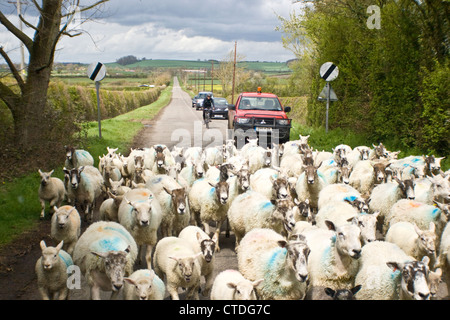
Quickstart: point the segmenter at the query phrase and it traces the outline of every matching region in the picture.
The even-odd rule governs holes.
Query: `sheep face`
[[[309,199],[307,199],[304,201],[299,201],[299,200],[295,198],[294,201],[294,202],[297,206],[299,210],[300,215],[306,218],[312,216],[312,213],[309,201]]]
[[[153,198],[150,198],[144,201],[140,201],[136,202],[130,201],[128,199],[124,198],[127,204],[131,206],[132,208],[132,213],[130,214],[134,214],[136,220],[141,227],[145,227],[149,225],[151,217],[152,205]]]
[[[119,193],[120,188],[123,184],[123,178],[122,178],[118,181],[114,181],[111,179],[109,179],[110,187],[108,191],[110,191],[112,195],[118,195]]]
[[[66,154],[66,159],[69,161],[71,161],[74,153],[75,153],[75,148],[71,146],[65,146]]]
[[[384,157],[386,158],[388,157],[388,153],[384,145],[380,142],[378,146],[376,146],[373,144],[371,145],[373,145],[376,158],[380,158]]]
[[[165,156],[163,152],[164,148],[161,147],[161,146],[157,146],[159,147],[156,147],[156,156],[155,161],[157,165],[158,168],[162,168],[164,164],[165,160]]]
[[[360,159],[363,160],[368,160],[369,158],[370,149],[368,148],[361,148],[359,149],[360,155]]]
[[[411,179],[406,179],[402,181],[396,177],[394,177],[395,181],[399,184],[399,188],[401,189],[403,197],[404,198],[411,200],[414,200],[415,198],[414,185],[415,187],[414,179],[412,175]]]
[[[174,260],[177,262],[177,266],[182,276],[186,282],[190,282],[194,274],[195,270],[195,262],[197,257],[203,253],[198,253],[198,254],[191,256],[181,258],[179,257],[169,256],[169,258]]]
[[[281,220],[285,229],[288,233],[291,232],[294,227],[296,222],[294,218],[294,211],[295,205],[291,200],[285,199],[279,200],[281,199],[278,199],[271,202],[276,206],[276,210],[273,212],[273,216],[272,216],[274,220]]]
[[[358,259],[361,255],[361,243],[360,239],[361,235],[361,231],[354,221],[351,223],[336,227],[331,221],[327,220],[325,222],[329,229],[335,231],[336,235],[335,245],[338,252],[341,256],[348,256],[354,259]]]
[[[152,293],[153,287],[152,289],[153,279],[155,274],[152,270],[149,277],[144,277],[134,280],[130,278],[124,278],[124,282],[125,281],[134,286],[134,292],[136,296],[137,296],[139,300],[148,300]]]
[[[268,147],[266,151],[265,149],[264,156],[264,165],[265,167],[269,167],[271,166],[272,154],[271,150]]]
[[[360,290],[362,286],[358,285],[351,289],[342,289],[334,290],[330,288],[325,288],[325,293],[329,296],[334,300],[353,300],[355,299],[354,295]]]
[[[356,219],[355,223],[357,224],[360,229],[361,233],[361,239],[364,244],[371,242],[376,240],[376,232],[377,218],[380,212],[376,212],[372,214],[361,214],[354,218],[355,219]]]
[[[288,190],[289,186],[287,178],[282,177],[274,178],[270,175],[270,179],[272,182],[273,186],[272,190],[273,196],[277,199],[287,199],[289,194]]]
[[[73,189],[77,189],[79,184],[81,180],[81,174],[84,169],[84,166],[80,166],[80,167],[69,170],[65,168],[63,170],[67,178],[70,183],[70,184]]]
[[[201,252],[204,258],[207,263],[211,262],[215,251],[217,239],[217,235],[216,233],[212,239],[203,239],[201,238],[201,234],[197,232],[196,236],[199,243],[200,244]]]
[[[125,251],[116,251],[100,252],[96,252],[92,251],[91,253],[103,259],[105,268],[105,274],[111,282],[111,287],[113,291],[118,291],[122,288],[123,284],[125,271],[126,267],[128,254],[130,251],[130,247],[129,245]]]
[[[442,274],[442,269],[438,268],[434,271],[434,272],[430,270],[428,277],[428,282],[431,296],[431,300],[432,299],[437,296],[441,280]]]
[[[388,267],[396,271],[397,269],[401,271],[401,286],[402,292],[412,299],[419,300],[429,300],[431,297],[429,287],[427,281],[428,274],[429,272],[428,268],[429,258],[425,257],[420,261],[409,261],[404,263],[392,262],[387,262]]]
[[[227,203],[228,199],[229,191],[229,186],[227,182],[223,181],[219,181],[218,183],[214,184],[208,182],[215,190],[216,196],[219,203],[223,205]]]
[[[304,170],[306,179],[308,184],[314,184],[315,180],[316,182],[317,175],[317,171],[320,165],[318,166],[309,165],[307,166],[303,165]]]
[[[446,216],[449,221],[450,219],[450,203],[444,204],[437,201],[433,201],[433,202]]]
[[[239,185],[242,191],[244,191],[244,192],[248,190],[250,186],[250,171],[247,169],[242,168],[238,173]]]
[[[337,181],[340,183],[349,184],[349,179],[352,169],[350,166],[346,165],[345,166],[339,167],[337,168],[338,176]]]
[[[69,210],[68,210],[65,208],[60,208],[54,207],[55,214],[56,216],[56,220],[57,224],[60,229],[64,229],[69,222],[69,217],[73,210],[77,210],[73,207]]]
[[[41,177],[41,184],[43,187],[47,186],[50,180],[52,173],[53,175],[54,170],[52,170],[49,172],[43,172],[39,169],[38,171]]]
[[[186,192],[184,188],[181,188],[172,190],[166,189],[164,186],[164,190],[171,196],[174,207],[175,206],[177,213],[181,215],[185,213],[186,207]]]
[[[200,159],[196,161],[194,165],[194,170],[195,176],[197,179],[202,178],[205,172],[204,166],[205,162],[204,159]]]
[[[450,202],[450,184],[448,175],[444,177],[440,175],[438,175],[431,177],[427,177],[430,182],[432,183],[432,187],[434,198],[434,200],[436,200],[443,203],[447,203]]]
[[[234,290],[233,299],[234,300],[257,300],[255,291],[255,287],[259,285],[263,280],[264,279],[260,279],[252,282],[247,280],[244,280],[237,283],[231,282],[227,283],[227,285],[230,289]]]
[[[56,264],[59,260],[59,252],[61,249],[63,245],[63,241],[62,241],[55,247],[47,247],[45,242],[43,239],[40,243],[41,251],[42,251],[41,262],[42,266],[45,271],[50,271]]]
[[[379,162],[381,163],[372,163],[372,165],[374,169],[374,175],[376,183],[380,183],[385,182],[387,178],[386,173],[386,169],[389,165],[390,164],[383,163]]]
[[[434,155],[430,155],[432,156],[426,156],[425,159],[426,167],[429,173],[433,174],[437,174],[440,173],[441,167],[440,163],[441,161],[444,157],[439,158],[435,158]]]
[[[296,279],[300,282],[306,282],[309,276],[307,267],[308,261],[308,257],[310,253],[310,249],[307,244],[304,235],[298,235],[297,240],[293,240],[287,241],[282,240],[278,241],[278,245],[283,248],[286,248],[287,252],[287,262],[290,268],[294,271]]]
[[[426,253],[431,255],[435,254],[436,247],[435,243],[436,243],[437,236],[435,232],[435,225],[432,221],[428,230],[424,230],[424,231],[419,228],[414,223],[414,228],[419,238],[419,242],[418,244],[421,250],[425,251]]]

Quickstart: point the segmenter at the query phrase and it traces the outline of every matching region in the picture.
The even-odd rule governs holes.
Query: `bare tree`
[[[38,146],[41,139],[45,137],[46,133],[42,125],[44,121],[47,98],[47,92],[54,60],[54,55],[58,41],[64,36],[74,37],[83,33],[78,30],[70,30],[70,24],[75,14],[88,11],[93,12],[97,11],[100,5],[110,0],[99,0],[88,5],[82,5],[80,0],[42,0],[40,4],[35,0],[30,0],[26,3],[37,11],[39,16],[37,24],[33,25],[21,15],[18,16],[25,26],[34,30],[34,37],[30,38],[27,34],[17,27],[0,10],[0,23],[10,32],[23,43],[29,54],[26,79],[22,78],[19,71],[1,45],[0,54],[6,62],[17,85],[11,86],[2,81],[0,85],[0,97],[11,111],[14,122],[14,129],[15,143],[23,147]]]
[[[233,77],[234,65],[234,52],[232,49],[227,55],[224,59],[220,62],[219,67],[215,72],[215,76],[217,76],[220,80],[222,88],[222,95],[226,97],[231,94]],[[242,79],[246,77],[243,69],[236,67],[235,84],[235,88]],[[236,64],[237,64],[245,59],[245,55],[237,54],[236,59]]]

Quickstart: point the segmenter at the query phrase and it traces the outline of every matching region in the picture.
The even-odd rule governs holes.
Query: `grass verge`
[[[40,177],[36,168],[35,172],[15,179],[7,183],[4,182],[0,187],[0,247],[11,242],[16,237],[26,231],[35,228],[38,223],[41,209],[38,197],[38,190],[40,181]],[[128,113],[109,119],[102,121],[102,140],[98,136],[98,126],[97,122],[90,122],[86,124],[86,128],[87,138],[85,144],[87,150],[93,155],[96,166],[100,156],[106,153],[106,146],[119,148],[118,152],[124,153],[128,151],[134,137],[143,127],[141,121],[153,119],[157,115],[159,111],[169,103],[171,98],[172,87],[170,86],[163,91],[157,101],[149,105],[134,110]],[[63,164],[55,169],[53,176],[64,179],[62,170]]]

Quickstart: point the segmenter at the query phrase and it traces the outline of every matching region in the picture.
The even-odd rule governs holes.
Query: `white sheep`
[[[128,277],[124,279],[124,290],[123,294],[125,300],[163,300],[165,295],[165,291],[166,291],[164,282],[157,276],[153,270],[145,269],[141,269],[134,272]]]
[[[342,160],[343,159],[347,159],[348,154],[350,154],[352,150],[353,149],[349,146],[344,144],[341,144],[332,149],[334,157],[334,158],[339,164]]]
[[[326,186],[321,190],[319,194],[318,205],[319,210],[325,206],[329,205],[330,203],[339,202],[345,202],[343,201],[351,202],[358,201],[362,203],[364,200],[362,197],[361,193],[351,186],[346,184],[340,183],[330,184]]]
[[[414,190],[416,195],[415,200],[422,202],[429,204],[433,204],[433,201],[437,201],[443,203],[450,203],[450,175],[442,175],[428,176],[422,179],[416,179],[415,187]]]
[[[304,201],[309,198],[311,208],[318,209],[318,204],[319,194],[321,190],[327,186],[328,184],[323,174],[319,171],[317,166],[309,165],[304,167],[305,171],[299,176],[295,186],[295,190],[299,201]]]
[[[104,200],[100,206],[99,211],[99,220],[119,222],[118,217],[118,211],[121,203],[123,199],[123,195],[119,196],[115,196],[115,195],[109,192],[108,191],[109,198]]]
[[[100,300],[100,290],[107,291],[112,291],[111,299],[116,298],[123,286],[123,277],[131,275],[133,271],[133,266],[137,257],[137,245],[131,234],[121,225],[115,222],[98,221],[90,225],[81,235],[74,249],[73,258],[74,264],[78,266],[85,277],[90,289],[91,299]]]
[[[301,154],[295,153],[297,154],[291,154],[283,155],[283,156],[280,162],[280,171],[289,177],[299,177],[302,173],[304,170],[303,162],[303,158]]]
[[[278,199],[283,199],[288,197],[289,193],[289,187],[288,182],[286,178],[280,174],[278,170],[270,168],[263,168],[260,169],[250,176],[250,189],[256,192],[260,193],[269,199],[273,200]]]
[[[448,223],[442,233],[440,241],[439,250],[439,254],[437,260],[437,265],[442,271],[443,279],[447,286],[447,288],[450,288],[450,224]]]
[[[94,160],[92,156],[88,151],[80,149],[76,149],[72,146],[65,146],[66,154],[65,167],[69,169],[77,168],[83,166],[93,166],[94,164]]]
[[[214,280],[211,292],[211,300],[257,300],[255,289],[264,279],[260,279],[255,281],[251,281],[245,278],[239,271],[231,269],[227,269],[219,273]]]
[[[424,300],[430,298],[430,292],[427,282],[429,257],[424,257],[422,261],[417,261],[413,258],[409,256],[401,249],[396,244],[384,241],[375,241],[365,245],[362,249],[360,268],[356,276],[355,283],[363,286],[358,294],[358,300],[398,300],[413,299]]]
[[[131,188],[124,185],[125,182],[123,177],[118,181],[114,181],[111,179],[109,180],[109,184],[110,186],[108,191],[112,193],[113,195],[120,196],[131,190]]]
[[[159,202],[154,196],[150,190],[145,188],[136,188],[138,189],[133,189],[125,194],[119,208],[118,215],[119,223],[125,227],[130,232],[139,248],[138,261],[141,262],[141,258],[146,246],[145,257],[148,269],[151,265],[151,254],[154,246],[157,242],[157,232],[160,226],[162,219],[162,210]]]
[[[203,151],[206,164],[210,166],[215,166],[223,164],[224,160],[224,158],[222,146],[219,146],[215,147],[208,147]]]
[[[95,206],[97,198],[102,194],[103,178],[98,169],[92,166],[83,166],[69,170],[65,168],[63,170],[68,177],[67,189],[67,193],[70,203],[74,204],[80,212],[84,212],[84,216],[85,220],[92,221],[93,219],[93,210]]]
[[[185,240],[186,242],[190,244],[194,251],[195,252],[200,252],[203,254],[198,258],[200,263],[201,269],[201,276],[204,276],[205,280],[205,285],[204,289],[201,293],[205,296],[209,295],[209,293],[213,284],[214,266],[215,268],[215,248],[217,240],[216,233],[212,239],[203,230],[196,226],[186,226],[180,233],[178,237]]]
[[[425,230],[419,229],[415,223],[405,222],[396,222],[390,226],[386,234],[385,241],[391,242],[396,244],[408,255],[420,261],[424,256],[428,256],[433,265],[436,260],[436,240],[437,236],[435,232],[435,224],[431,221],[429,228]]]
[[[236,241],[235,250],[238,250],[241,239],[251,230],[257,228],[265,228],[272,229],[280,234],[287,234],[295,226],[294,213],[295,206],[291,199],[275,200],[271,201],[263,195],[254,191],[248,191],[238,196],[237,196],[229,208],[228,213],[228,217],[231,229],[234,232]]]
[[[64,200],[66,195],[66,192],[64,184],[61,179],[55,177],[51,177],[54,171],[53,169],[49,172],[43,172],[39,169],[38,171],[40,175],[41,179],[40,185],[38,191],[39,200],[42,208],[40,216],[42,220],[45,216],[45,208],[46,202],[49,202],[50,212],[53,213],[53,207],[55,206],[59,207]]]
[[[188,196],[191,212],[191,221],[196,221],[200,220],[203,224],[205,232],[209,235],[209,223],[213,220],[216,224],[216,228],[215,232],[217,235],[216,251],[220,251],[219,240],[220,228],[227,218],[229,191],[229,184],[225,181],[220,181],[216,183],[212,183],[204,179],[199,179],[193,184]]]
[[[183,239],[176,237],[166,237],[157,242],[155,249],[153,264],[155,273],[162,279],[166,278],[166,288],[172,299],[173,300],[179,300],[178,288],[182,287],[187,290],[187,299],[193,298],[194,300],[198,300],[198,290],[200,285],[201,267],[197,258],[203,253],[195,252],[189,244]]]
[[[58,208],[56,207],[54,208],[55,212],[52,217],[51,224],[51,237],[57,241],[57,242],[64,241],[63,249],[71,255],[72,255],[75,245],[80,235],[81,231],[81,221],[80,216],[78,212],[75,207],[70,206],[66,205]]]
[[[362,160],[355,164],[350,175],[349,180],[349,184],[356,189],[363,195],[369,195],[376,184],[384,183],[386,180],[386,167],[390,164],[387,162],[383,162],[379,161],[377,162],[369,160]]]
[[[353,150],[348,154],[347,155],[347,160],[350,166],[352,167],[356,166],[354,165],[360,161],[362,161],[369,160],[369,156],[371,149],[370,147],[364,146],[360,146],[353,148]]]
[[[296,300],[303,299],[306,293],[308,276],[309,276],[307,268],[308,256],[310,251],[307,243],[304,238],[300,236],[298,240],[292,240],[286,241],[284,237],[270,229],[258,229],[252,230],[244,236],[241,242],[238,253],[238,264],[239,270],[246,279],[253,281],[263,280],[256,288],[258,298],[262,300]]]
[[[69,291],[67,284],[68,275],[67,268],[74,264],[70,255],[62,249],[63,245],[63,240],[55,247],[47,247],[43,239],[40,243],[42,253],[40,258],[37,261],[35,265],[35,271],[37,278],[37,284],[39,292],[43,300],[64,300],[68,299]]]

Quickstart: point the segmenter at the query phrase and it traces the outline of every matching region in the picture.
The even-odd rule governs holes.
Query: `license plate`
[[[261,132],[272,132],[272,128],[270,127],[256,127],[256,131]]]
[[[214,116],[216,117],[223,118],[223,115],[218,114],[216,115]]]

